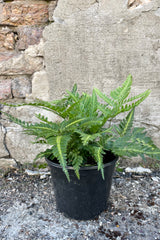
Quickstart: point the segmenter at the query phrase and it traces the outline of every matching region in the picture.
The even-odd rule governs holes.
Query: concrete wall
[[[133,93],[137,94],[149,88],[153,91],[148,99],[136,110],[136,125],[140,124],[147,127],[149,133],[154,139],[156,143],[160,146],[160,71],[160,0],[140,0],[78,0],[40,1],[24,1],[0,1],[0,36],[0,99],[8,99],[13,102],[38,97],[45,100],[58,98],[62,96],[66,89],[70,89],[74,83],[77,83],[81,91],[91,91],[94,86],[100,88],[103,92],[108,93],[123,82],[129,73],[133,75]],[[20,128],[8,122],[4,116],[1,116],[0,131],[0,164],[12,160],[23,163],[32,161],[36,154],[41,148],[30,144],[31,138],[23,135]],[[5,110],[14,114],[22,119],[34,121],[33,115],[36,109],[26,107],[15,110],[5,107]],[[25,7],[25,15],[16,11],[26,6],[32,4],[32,8]],[[56,120],[55,115],[51,119]],[[43,28],[43,38],[42,33]]]

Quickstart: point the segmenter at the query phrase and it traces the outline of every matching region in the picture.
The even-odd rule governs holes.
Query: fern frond
[[[83,145],[87,145],[90,141],[93,141],[97,138],[101,136],[101,134],[99,133],[94,134],[90,134],[84,133],[84,132],[80,130],[76,130],[75,132],[77,132],[79,134],[82,141]]]
[[[123,102],[124,99],[126,99],[130,92],[132,83],[132,77],[133,76],[129,75],[126,80],[123,84],[122,87],[118,87],[118,88],[112,91],[111,91],[110,95],[115,101],[119,102]]]
[[[43,152],[41,152],[38,154],[37,155],[34,160],[35,161],[40,158],[40,159],[44,157],[47,158],[49,158],[52,154],[52,149],[47,149]]]
[[[124,136],[131,128],[133,124],[134,113],[134,109],[133,109],[128,113],[127,117],[120,122],[119,126],[114,126],[116,131],[120,136]]]
[[[88,144],[87,148],[90,154],[93,158],[97,164],[98,168],[99,171],[100,169],[102,176],[103,180],[104,178],[104,170],[103,161],[103,157],[104,153],[103,148],[100,144],[90,143],[92,144]]]
[[[46,139],[50,137],[50,136],[57,135],[57,134],[59,131],[59,125],[57,123],[51,122],[50,124],[44,123],[37,123],[33,124],[26,122],[14,117],[11,115],[7,113],[3,113],[7,116],[8,116],[11,121],[23,127],[24,128],[24,132],[25,134],[37,136],[39,138],[44,138]]]
[[[52,103],[50,102],[39,100],[36,101],[38,102],[28,103],[14,104],[2,103],[6,106],[13,107],[31,106],[36,107],[49,111],[50,111],[58,115],[63,118],[63,111],[67,110],[66,109],[66,106],[62,104],[59,104],[64,101],[57,101],[55,105],[55,102],[54,105],[52,100]]]
[[[135,96],[131,97],[127,99],[124,99],[126,100],[122,103],[126,103],[135,101],[137,99],[141,99],[142,97],[143,100],[148,97],[148,96],[151,92],[149,89],[147,90],[146,91]]]
[[[40,120],[46,123],[50,124],[54,123],[52,121],[48,121],[48,118],[44,116],[39,113],[40,114],[35,114],[36,117]]]
[[[90,103],[91,107],[91,110],[90,111],[92,115],[97,111],[97,104],[98,106],[97,96],[95,91],[93,88],[91,99],[91,105]]]
[[[77,178],[80,179],[80,177],[79,170],[83,162],[83,158],[80,154],[78,150],[77,152],[75,148],[74,150],[69,153],[69,158],[72,165],[75,171]]]
[[[138,95],[126,100],[124,103],[132,102],[128,105],[128,104],[123,105],[121,109],[124,110],[121,112],[125,111],[129,111],[131,108],[135,108],[137,106],[147,98],[151,92],[149,89],[144,92]],[[132,101],[136,99],[138,99],[137,101],[133,102]]]
[[[128,156],[128,157],[141,155],[146,155],[150,157],[155,159],[160,160],[160,149],[157,148],[153,143],[153,142],[150,137],[146,136],[146,132],[144,132],[144,128],[134,128],[134,130],[121,137],[117,138],[113,143],[112,145],[112,149],[114,153],[120,156]]]
[[[75,101],[73,102],[77,102],[79,99],[75,94],[67,90],[66,91],[70,97]]]
[[[15,117],[8,113],[0,111],[3,113],[3,114],[7,116],[10,120],[11,121],[19,125],[24,128],[28,128],[30,124]]]
[[[94,147],[94,157],[98,165],[98,170],[101,170],[102,177],[104,180],[104,175],[103,160],[103,153],[104,155],[103,147],[99,146],[101,147]]]
[[[70,179],[68,171],[66,167],[67,165],[67,146],[71,138],[71,136],[65,135],[58,135],[60,136],[56,136],[55,140],[55,144],[52,148],[52,152],[53,154],[58,160],[68,180],[69,182],[70,180]]]
[[[102,98],[109,106],[113,107],[114,105],[114,101],[101,92],[99,89],[95,88],[94,89],[94,90],[100,98]]]
[[[96,127],[100,126],[98,127],[102,126],[103,120],[103,118],[101,118],[89,117],[85,119],[83,120],[85,121],[81,122],[80,127],[82,128],[86,128],[87,127],[89,129],[94,126],[95,127]]]
[[[81,122],[84,122],[82,121],[86,120],[86,118],[83,118],[79,119],[73,119],[68,122],[70,123],[66,122],[68,123],[64,126],[64,129],[71,128],[69,127],[74,126]]]

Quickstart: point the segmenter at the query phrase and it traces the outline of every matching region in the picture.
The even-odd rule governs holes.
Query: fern
[[[81,139],[84,146],[86,145],[91,141],[93,141],[97,138],[101,136],[101,134],[99,133],[93,134],[89,134],[82,132],[84,131],[77,130],[76,131],[80,136]]]
[[[69,158],[71,162],[71,164],[72,164],[75,171],[75,173],[78,179],[80,179],[80,176],[79,171],[81,166],[83,162],[83,157],[81,156],[79,151],[73,150],[73,151],[69,153]]]
[[[94,158],[98,166],[98,170],[100,170],[102,175],[103,180],[104,179],[104,175],[103,162],[103,157],[104,153],[103,148],[102,146],[98,146],[97,144],[97,146],[94,144],[90,145],[88,147],[90,153]]]
[[[147,135],[144,128],[133,128],[134,109],[150,95],[150,90],[148,90],[135,96],[129,97],[132,83],[132,78],[130,74],[124,83],[119,87],[112,91],[111,90],[110,96],[107,96],[99,90],[94,88],[91,95],[85,93],[79,94],[77,90],[77,84],[74,85],[71,91],[67,91],[66,95],[59,100],[47,102],[46,101],[38,100],[33,103],[16,104],[16,105],[4,103],[4,105],[15,107],[26,106],[24,105],[34,106],[54,113],[61,117],[61,122],[53,122],[48,120],[48,118],[40,114],[36,114],[36,116],[39,121],[38,123],[32,123],[23,121],[5,112],[4,113],[10,120],[23,127],[24,133],[35,136],[35,140],[33,143],[47,144],[49,147],[46,151],[41,152],[37,155],[36,159],[44,157],[48,158],[52,161],[58,160],[68,180],[70,179],[67,166],[73,166],[76,175],[79,179],[80,177],[79,171],[82,166],[97,164],[98,168],[101,172],[104,179],[103,158],[106,151],[110,151],[116,155],[121,156],[126,156],[130,157],[140,155],[143,159],[146,155],[152,158],[160,160],[160,150]],[[118,115],[125,112],[129,112],[125,118],[118,124],[111,124],[113,119]],[[98,100],[99,97],[101,101]]]
[[[52,148],[52,152],[55,157],[56,158],[57,158],[68,180],[69,182],[70,180],[70,179],[68,171],[66,167],[67,165],[67,153],[66,155],[67,146],[71,138],[71,137],[66,135],[66,136],[60,135],[62,136],[57,136],[55,139],[55,143],[53,147]]]
[[[111,91],[110,95],[114,100],[118,102],[122,102],[123,100],[127,98],[130,92],[132,83],[132,77],[133,76],[129,75],[126,80],[123,84],[122,87],[119,87],[113,91]]]
[[[131,128],[133,124],[134,113],[134,109],[132,109],[129,113],[126,118],[122,120],[118,126],[114,125],[116,126],[114,126],[116,131],[121,137],[125,135]]]
[[[134,128],[131,132],[131,130],[125,135],[114,140],[112,147],[112,151],[117,155],[121,156],[125,156],[129,157],[136,156],[141,155],[139,156],[146,155],[154,159],[160,160],[160,149],[153,144],[153,142],[150,137],[146,136],[146,133],[144,128]]]

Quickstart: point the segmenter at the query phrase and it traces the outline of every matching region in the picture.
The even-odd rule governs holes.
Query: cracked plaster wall
[[[137,94],[149,88],[153,91],[150,96],[136,111],[136,124],[147,127],[149,133],[160,147],[160,121],[158,116],[160,116],[160,39],[160,0],[111,0],[59,0],[56,4],[55,10],[50,10],[50,21],[54,23],[47,26],[43,32],[43,37],[44,41],[40,43],[41,55],[36,55],[38,50],[34,50],[40,45],[33,46],[29,46],[29,57],[26,51],[23,52],[23,56],[18,57],[16,62],[21,63],[21,58],[28,62],[32,59],[38,61],[43,60],[35,65],[40,67],[40,72],[36,72],[32,71],[32,93],[30,97],[39,97],[45,100],[59,98],[64,93],[66,89],[70,89],[74,83],[78,83],[79,89],[90,92],[94,86],[100,88],[103,92],[108,93],[123,82],[130,72],[133,76],[133,93]],[[14,159],[14,162],[31,162],[37,153],[42,148],[31,144],[32,138],[26,136],[21,133],[21,129],[12,123],[7,122],[4,116],[1,116],[1,132],[0,144],[2,153],[0,155],[1,163],[5,159]],[[25,120],[36,121],[32,116],[36,109],[21,108],[16,111],[8,108],[7,111]],[[13,69],[14,74],[13,63],[7,69]],[[23,72],[26,70],[22,67],[18,72]],[[56,120],[55,116],[52,116],[52,120]]]

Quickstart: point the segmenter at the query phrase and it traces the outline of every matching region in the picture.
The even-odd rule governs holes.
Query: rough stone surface
[[[152,0],[128,0],[128,8],[135,8],[144,4],[146,4],[150,2]]]
[[[48,3],[47,5],[45,1],[40,1],[37,3],[29,3],[25,1],[21,2],[17,1],[13,1],[13,2],[0,3],[0,25],[16,26],[21,25],[31,25],[47,23],[48,21],[49,16],[48,13]]]
[[[14,98],[25,98],[26,96],[26,95],[30,94],[32,90],[32,86],[30,78],[26,76],[17,76],[12,79],[12,94]]]
[[[0,124],[0,158],[6,157],[10,155],[9,154],[5,146],[5,131],[4,127]]]
[[[16,126],[16,125],[13,124],[8,127],[6,127],[7,132],[6,137],[6,143],[8,148],[10,152],[10,156],[15,159],[19,162],[23,164],[28,162],[33,163],[33,161],[37,154],[43,150],[43,152],[46,148],[43,146],[37,144],[35,145],[30,142],[34,142],[34,138],[23,134],[22,132],[22,128]]]
[[[6,75],[12,75],[21,74],[19,75],[25,74],[30,75],[37,71],[41,70],[43,67],[43,59],[42,59],[39,47],[41,45],[34,45],[36,46],[31,46],[25,51],[21,54],[16,54],[18,55],[7,60],[3,61],[0,62],[0,70],[1,74]]]
[[[16,35],[14,34],[12,30],[7,27],[5,28],[1,28],[0,31],[0,52],[3,52],[7,50],[14,50],[15,46],[16,39]]]
[[[3,62],[8,60],[18,55],[14,52],[0,52],[0,64]],[[5,63],[4,62],[4,64],[5,64]]]
[[[17,31],[19,39],[17,43],[17,47],[19,50],[23,50],[27,49],[29,45],[39,44],[37,43],[39,43],[41,38],[42,38],[42,32],[44,27],[40,27],[26,26],[21,26],[23,27],[19,27]]]
[[[47,75],[45,71],[43,69],[42,71],[34,73],[32,81],[32,97],[34,98],[38,98],[44,100],[48,100],[49,96],[49,85]]]
[[[82,91],[91,91],[93,87],[97,87],[107,94],[125,80],[128,74],[133,74],[133,94],[137,94],[149,88],[153,91],[148,99],[138,108],[135,115],[137,123],[145,124],[152,129],[160,129],[160,123],[159,119],[160,111],[159,105],[160,97],[159,93],[160,91],[160,70],[159,66],[160,60],[160,50],[159,46],[160,36],[160,18],[156,15],[160,5],[159,0],[155,1],[141,1],[141,5],[134,8],[128,8],[128,1],[110,1],[106,0],[92,1],[79,1],[73,0],[69,2],[66,0],[59,0],[53,15],[55,22],[45,28],[44,32],[45,44],[45,64],[49,82],[50,96],[51,99],[59,98],[65,91],[65,89],[70,89],[76,82]],[[156,144],[160,144],[158,137]]]
[[[53,22],[53,13],[57,4],[58,1],[54,0],[56,1],[51,1],[49,5],[48,12],[49,10],[49,21]]]
[[[18,75],[16,76],[0,76],[0,99],[17,98],[24,98],[29,94],[30,94],[32,89],[31,86],[31,81],[29,76]]]
[[[11,81],[10,79],[6,79],[5,81],[5,79],[1,79],[1,76],[0,79],[0,100],[3,99],[7,99],[12,97],[11,86]]]
[[[14,159],[6,158],[0,158],[0,169],[2,170],[3,168],[3,170],[12,168],[16,168],[17,166],[17,165]]]
[[[43,150],[43,152],[46,148],[39,146],[36,145],[36,146],[31,143],[31,141],[34,141],[34,139],[25,135],[24,135],[20,132],[15,134],[16,129],[13,129],[13,131],[9,131],[7,128],[8,131],[6,140],[8,148],[10,149],[10,153],[12,157],[16,159],[16,161],[20,162],[22,164],[29,163],[33,163],[33,161],[37,154]]]

